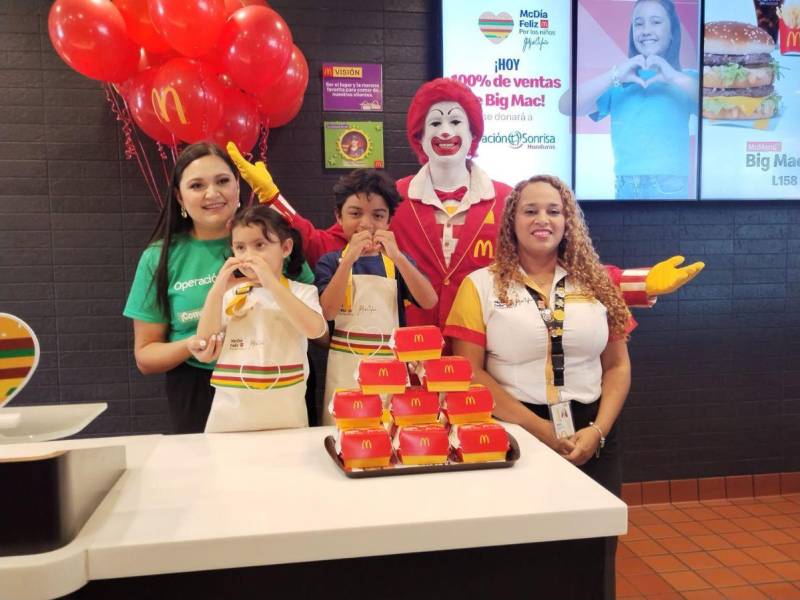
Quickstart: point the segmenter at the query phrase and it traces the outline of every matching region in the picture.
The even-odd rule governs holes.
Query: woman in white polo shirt
[[[630,385],[630,368],[626,340],[634,324],[620,293],[608,277],[595,252],[581,212],[570,189],[555,176],[536,176],[517,185],[506,201],[494,264],[471,273],[462,283],[444,330],[453,340],[454,354],[468,357],[475,373],[475,382],[489,386],[496,400],[495,416],[507,421],[517,423],[614,493],[620,494],[621,478],[613,426],[624,403]]]
[[[626,336],[635,325],[618,289],[609,278],[594,249],[581,212],[569,187],[554,176],[536,176],[517,185],[506,200],[494,263],[469,275],[461,284],[443,332],[453,339],[453,353],[470,359],[477,383],[488,385],[496,400],[495,417],[520,425],[617,496],[621,493],[620,459],[614,426],[628,393],[631,378]],[[617,538],[608,538],[604,571],[606,598],[614,598],[614,558]]]

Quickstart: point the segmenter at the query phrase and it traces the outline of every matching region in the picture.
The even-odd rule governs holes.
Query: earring
[[[180,211],[182,218],[186,219],[188,216],[188,215],[184,206],[181,206],[181,210]]]
[[[237,209],[241,207],[241,201],[238,201],[236,206],[237,208]]]

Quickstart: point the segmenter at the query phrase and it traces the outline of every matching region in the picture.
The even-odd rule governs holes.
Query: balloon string
[[[123,104],[121,107],[111,85],[105,82],[104,86],[106,94],[106,98],[110,105],[116,120],[120,122],[123,132],[125,140],[125,155],[127,160],[136,159],[151,195],[154,199],[159,207],[163,207],[163,201],[158,190],[152,171],[146,158],[144,149],[132,124],[131,117],[123,97],[122,100]],[[137,139],[139,148],[138,151],[134,140],[134,135]]]
[[[170,176],[167,167],[167,163],[168,157],[164,149],[164,145],[160,142],[157,141],[156,144],[159,155],[163,173],[166,187],[170,185]]]

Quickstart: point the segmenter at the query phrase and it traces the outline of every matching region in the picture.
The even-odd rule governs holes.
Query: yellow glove
[[[260,203],[269,204],[278,196],[280,192],[271,175],[267,169],[265,163],[261,161],[252,164],[245,159],[239,151],[236,145],[232,142],[228,142],[226,147],[229,155],[235,164],[242,177],[251,187],[258,196]]]
[[[704,267],[706,263],[700,262],[696,262],[687,266],[679,268],[677,267],[686,260],[681,256],[674,256],[653,266],[645,279],[647,296],[657,296],[672,293],[696,277]]]

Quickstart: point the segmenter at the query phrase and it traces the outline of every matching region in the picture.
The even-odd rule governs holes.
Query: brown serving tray
[[[512,467],[520,457],[520,451],[516,439],[508,433],[510,447],[505,461],[499,461],[476,463],[467,463],[455,462],[448,460],[446,464],[405,466],[396,462],[393,455],[391,466],[387,467],[352,470],[346,470],[342,461],[335,449],[335,436],[327,436],[323,442],[330,457],[341,471],[349,478],[361,478],[447,472],[507,468]]]

